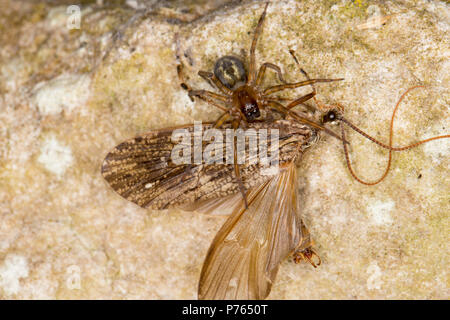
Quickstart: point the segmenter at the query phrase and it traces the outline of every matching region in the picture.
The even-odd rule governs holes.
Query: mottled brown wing
[[[185,203],[190,203],[217,192],[219,196],[231,193],[235,193],[231,167],[226,165],[207,165],[203,164],[197,165],[176,164],[172,162],[171,155],[172,150],[179,142],[171,140],[173,129],[186,129],[192,133],[194,126],[187,126],[153,131],[121,143],[106,156],[102,168],[102,174],[114,190],[126,199],[135,203],[142,207],[150,207],[156,209],[163,209]],[[208,129],[211,125],[204,125],[202,129]],[[230,187],[225,190],[225,186]]]
[[[148,207],[156,209],[163,209],[215,198],[225,197],[239,192],[239,187],[235,178],[233,165],[219,164],[204,164],[194,165],[176,164],[172,162],[171,157],[172,148],[180,142],[172,140],[172,133],[174,129],[185,129],[192,133],[194,129],[194,125],[153,131],[124,142],[115,147],[106,157],[102,166],[102,173],[105,179],[118,194],[142,207]],[[289,162],[299,154],[299,148],[312,136],[312,131],[306,127],[300,127],[293,133],[291,128],[297,124],[284,121],[275,124],[259,123],[249,124],[250,128],[258,129],[277,128],[280,132],[280,163]],[[245,188],[249,189],[266,181],[270,176],[261,174],[261,164],[241,165],[240,170],[241,178]],[[202,129],[206,130],[210,128],[211,124],[203,124]],[[251,155],[247,154],[246,163],[250,160]],[[225,145],[222,153],[226,155]],[[223,130],[229,129],[225,126]]]
[[[246,210],[243,201],[234,211],[219,231],[210,247],[202,269],[198,294],[199,299],[263,299],[268,296],[277,273],[280,262],[293,252],[302,242],[302,222],[298,211],[297,192],[297,177],[295,165],[290,162],[280,173],[264,183],[250,190],[247,197],[249,206]]]

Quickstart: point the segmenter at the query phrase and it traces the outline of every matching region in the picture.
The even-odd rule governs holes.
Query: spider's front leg
[[[256,28],[254,34],[251,46],[250,53],[249,73],[248,76],[248,83],[253,83],[254,80],[255,82],[256,74],[256,61],[255,54],[257,41],[262,31],[263,24],[266,14],[269,3],[268,1],[265,6],[264,10],[259,20]]]
[[[227,107],[220,104],[215,101],[218,100],[226,104],[226,103],[230,103],[230,101],[229,97],[212,92],[205,90],[190,90],[189,89],[188,94],[190,98],[197,97],[220,109],[223,111],[227,111],[228,109]]]
[[[236,131],[240,126],[241,120],[245,121],[240,113],[234,113],[232,109],[229,109],[223,113],[216,121],[213,126],[213,128],[219,128],[225,123],[231,121],[232,123],[232,127],[234,132],[233,137],[233,160],[234,172],[238,186],[243,198],[246,209],[248,205],[246,197],[246,190],[241,178],[239,165],[238,161],[237,144],[237,140]]]
[[[258,73],[255,84],[257,87],[260,86],[263,80],[265,73],[266,69],[269,68],[275,71],[276,72],[279,79],[281,83],[286,83],[286,82],[282,74],[280,67],[277,66],[277,65],[267,62],[262,64],[258,72]]]

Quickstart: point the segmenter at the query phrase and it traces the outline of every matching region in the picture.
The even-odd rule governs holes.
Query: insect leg
[[[293,258],[295,263],[299,263],[302,261],[307,261],[315,268],[321,264],[321,260],[320,257],[312,247],[314,243],[311,237],[309,232],[303,222],[302,220],[301,222],[302,240],[297,248],[293,254]],[[314,261],[314,257],[317,257],[317,262]]]
[[[204,71],[199,71],[198,74],[212,85],[213,84],[224,94],[228,95],[232,95],[233,93],[233,91],[228,88],[221,83],[216,77],[213,73]]]
[[[267,8],[269,4],[269,2],[267,2],[263,12],[258,22],[258,24],[255,30],[250,51],[250,59],[249,68],[248,83],[253,83],[255,79],[256,73],[255,51],[258,38],[262,30],[263,23],[266,15]]]
[[[282,74],[280,67],[277,66],[277,65],[267,62],[263,64],[262,64],[258,72],[257,78],[255,84],[257,86],[259,86],[261,83],[265,74],[266,69],[269,68],[273,70],[277,73],[279,79],[282,83],[286,83],[286,82]]]
[[[321,264],[321,259],[320,257],[312,247],[308,247],[308,248],[294,252],[294,258],[293,256],[295,263],[299,263],[302,261],[307,261],[315,268]],[[314,262],[314,257],[317,257],[317,262]]]

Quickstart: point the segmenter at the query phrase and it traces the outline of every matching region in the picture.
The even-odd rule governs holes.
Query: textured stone
[[[151,211],[142,209],[116,195],[101,177],[100,166],[109,149],[124,140],[150,129],[216,118],[220,112],[203,102],[192,103],[179,85],[176,69],[174,36],[178,32],[189,84],[196,88],[209,88],[197,74],[198,70],[212,70],[215,61],[223,55],[248,53],[253,31],[264,5],[259,1],[232,2],[228,7],[217,1],[205,8],[195,2],[184,2],[181,10],[173,2],[165,7],[155,3],[155,9],[134,11],[131,5],[104,7],[91,3],[82,8],[81,30],[67,30],[66,7],[40,3],[1,0],[0,35],[0,298],[96,298],[195,299],[202,263],[209,245],[225,218],[178,211]],[[382,183],[370,188],[353,180],[347,171],[340,141],[324,135],[322,140],[305,155],[299,169],[303,214],[324,263],[318,269],[286,260],[281,267],[269,298],[276,299],[425,299],[449,299],[448,254],[449,233],[449,142],[442,140],[408,151],[394,154],[393,169]],[[317,86],[320,100],[327,104],[340,103],[346,107],[346,117],[366,131],[384,141],[388,139],[389,121],[396,101],[407,88],[419,84],[430,86],[412,91],[400,107],[395,126],[394,145],[405,145],[419,139],[448,133],[449,111],[449,5],[440,1],[378,2],[375,6],[367,1],[324,1],[275,1],[271,3],[257,50],[257,63],[268,61],[279,65],[290,82],[303,77],[287,50],[295,49],[301,66],[313,77],[344,77],[345,81]],[[352,158],[359,174],[367,179],[376,179],[385,167],[387,152],[352,134]],[[303,88],[285,95],[293,98],[311,89]],[[267,83],[277,82],[269,70]]]

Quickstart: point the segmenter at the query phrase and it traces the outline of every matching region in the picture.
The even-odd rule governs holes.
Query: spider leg
[[[265,103],[270,106],[275,110],[286,116],[288,115],[292,117],[293,119],[306,124],[316,129],[321,130],[334,137],[344,142],[344,143],[348,143],[348,141],[347,141],[340,136],[329,129],[304,117],[301,116],[297,113],[293,111],[288,109],[278,102],[274,100],[265,100]]]
[[[246,197],[246,190],[244,186],[241,178],[239,166],[237,156],[237,138],[235,135],[233,138],[233,159],[234,171],[238,186],[243,198],[246,208],[248,208],[248,205]],[[222,126],[222,124],[232,119],[232,114],[228,112],[224,112],[216,121],[213,126],[213,128],[218,128]],[[233,119],[232,124],[233,130],[239,129],[240,123],[240,117]]]
[[[315,88],[314,84],[311,84],[312,89],[313,87],[314,96],[312,97],[315,103],[319,109],[320,111],[324,112],[329,110],[333,107],[328,107],[320,101],[315,97],[316,92],[316,88]],[[309,81],[310,79],[310,78],[306,72],[306,71],[301,68],[300,69],[300,70]]]
[[[295,51],[291,49],[290,48],[289,52],[293,58],[295,62],[300,69],[301,73],[308,79],[306,80],[312,80],[303,68],[302,69],[299,62],[295,54]],[[316,89],[314,85],[315,84],[311,84],[311,86],[315,95],[316,92]],[[317,102],[315,97],[314,96],[314,101]]]
[[[202,97],[206,97],[224,102],[229,102],[229,97],[216,93],[210,91],[204,90],[190,90],[189,93],[190,96],[202,98]]]
[[[282,97],[279,96],[275,97],[271,97],[270,96],[271,100],[275,100],[284,102],[288,102],[292,101],[292,98]]]
[[[246,190],[241,178],[239,166],[237,156],[237,137],[235,136],[234,135],[233,140],[234,148],[233,146],[234,158],[234,170],[237,182],[244,201],[245,206],[246,210],[248,208],[248,204],[246,196]],[[232,124],[234,130],[238,129],[240,124],[240,119],[238,118],[234,118]]]
[[[297,99],[296,99],[287,105],[286,109],[291,109],[296,106],[305,102],[311,99],[311,98],[315,98],[316,92],[314,91],[301,97]]]
[[[207,81],[209,85],[213,88],[217,88],[217,86],[211,81],[210,77],[208,77],[210,73],[206,71],[199,71],[198,74],[200,76],[205,80],[206,80],[206,83]]]
[[[286,83],[286,82],[282,76],[281,69],[277,66],[273,64],[269,63],[264,63],[260,68],[256,82],[256,85],[260,85],[263,79],[266,68],[271,68],[276,71],[281,82]],[[288,104],[287,109],[290,109],[311,99],[312,97],[316,101],[315,97],[316,93],[315,85],[311,84],[313,92],[303,96],[295,100]],[[300,65],[295,55],[293,50],[288,50],[294,59],[297,65]],[[301,71],[305,76],[307,80],[311,80],[305,71],[302,68]],[[274,100],[284,101],[287,100],[279,97]]]
[[[280,67],[277,66],[277,65],[267,62],[263,64],[262,64],[258,72],[258,74],[256,80],[255,85],[258,86],[260,85],[263,79],[266,69],[269,68],[273,70],[277,73],[279,79],[282,83],[286,83],[285,79],[283,77]]]
[[[188,95],[189,93],[189,97],[197,97],[224,111],[228,111],[228,108],[224,106],[217,103],[213,100],[215,99],[225,103],[229,102],[229,101],[228,97],[212,92],[205,90],[189,90]]]
[[[198,74],[200,76],[203,78],[214,87],[214,86],[222,92],[223,94],[228,95],[232,95],[233,93],[233,91],[228,88],[221,83],[213,73],[204,71],[199,71]]]
[[[328,106],[319,101],[315,96],[316,92],[316,89],[313,83],[311,86],[313,90],[314,96],[312,97],[315,103],[319,109],[323,112],[325,112],[335,107],[333,106]],[[291,49],[289,52],[293,58],[297,65],[300,69],[301,73],[308,79],[306,80],[311,80],[311,79],[307,73],[303,68],[301,68],[298,60],[295,55],[295,51]],[[340,106],[337,107],[340,108]]]
[[[259,19],[258,24],[255,30],[254,34],[250,51],[250,61],[249,66],[248,83],[253,83],[255,79],[256,75],[256,69],[255,54],[256,46],[258,38],[261,33],[263,24],[266,14],[267,8],[269,4],[269,2],[267,2],[263,12]]]
[[[179,77],[181,87],[188,92],[188,94],[192,102],[194,102],[193,96],[194,97],[196,96],[210,103],[223,110],[225,110],[221,107],[216,105],[211,99],[215,99],[219,100],[223,102],[228,102],[228,97],[208,91],[204,90],[194,90],[187,84],[183,70],[185,66],[184,65],[181,59],[181,49],[180,45],[179,34],[175,34],[176,49],[177,71],[178,79]],[[199,71],[198,74],[210,83],[214,88],[214,83],[220,91],[226,95],[232,94],[232,91],[222,85],[215,76],[211,73],[203,71]]]
[[[323,82],[328,82],[339,81],[343,80],[343,78],[340,78],[336,79],[311,79],[299,82],[293,83],[288,83],[280,85],[278,85],[266,88],[263,92],[264,95],[269,95],[282,90],[288,89],[292,89],[316,83]]]
[[[213,128],[220,128],[224,123],[229,121],[232,117],[230,113],[228,112],[224,112],[216,121],[213,126]]]
[[[342,111],[344,110],[344,108],[341,104],[337,103],[335,106],[331,105],[327,105],[323,103],[318,99],[317,100],[316,96],[313,96],[312,98],[319,109],[320,111],[325,112],[330,111],[328,110],[336,108]],[[304,74],[307,79],[310,79],[306,71],[301,68],[300,71]],[[316,89],[313,83],[311,86],[313,89],[314,94],[316,94]]]

